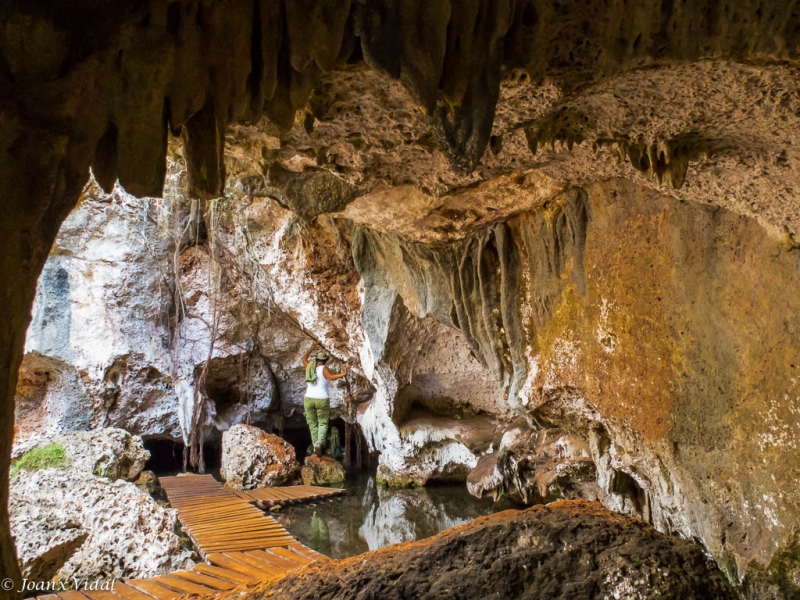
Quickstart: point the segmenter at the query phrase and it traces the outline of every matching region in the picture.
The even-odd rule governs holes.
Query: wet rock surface
[[[339,562],[333,570],[329,564],[310,567],[246,594],[247,599],[376,598],[405,598],[409,597],[478,599],[495,597],[508,598],[618,598],[641,599],[661,598],[734,599],[739,596],[697,545],[661,534],[644,522],[614,513],[595,503],[575,500],[522,511],[508,511],[476,520],[427,540],[395,546]]]
[[[346,473],[342,464],[330,457],[326,456],[317,457],[312,455],[305,458],[304,464],[301,470],[301,475],[303,484],[312,486],[316,485],[323,486],[339,484],[343,483],[346,478]]]
[[[233,427],[223,434],[222,447],[222,460],[220,474],[227,487],[236,490],[243,490],[282,485],[290,482],[296,478],[299,465],[296,459],[294,448],[284,440],[275,435],[267,433],[256,427],[241,424]]]
[[[46,469],[30,473],[22,471],[12,479],[10,493],[11,525],[24,577],[39,580],[69,580],[74,577],[80,579],[149,577],[188,567],[192,564],[191,553],[185,550],[180,539],[174,532],[177,518],[176,511],[162,508],[148,495],[132,483],[120,480],[114,482],[79,469]]]

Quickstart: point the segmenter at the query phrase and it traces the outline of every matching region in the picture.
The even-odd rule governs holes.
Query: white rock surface
[[[119,428],[103,428],[97,430],[80,432],[60,437],[55,440],[64,450],[69,462],[69,467],[114,480],[119,479],[134,481],[141,473],[151,454],[145,449],[141,438]]]
[[[9,506],[12,531],[24,577],[65,579],[149,577],[188,567],[192,564],[191,554],[183,548],[179,537],[174,533],[177,511],[160,507],[152,498],[131,483],[98,477],[79,469],[48,469],[32,472],[19,472],[11,481]]]
[[[13,452],[16,457],[47,438],[99,427],[122,427],[135,434],[188,441],[190,424],[180,415],[191,412],[194,402],[205,403],[204,437],[207,441],[218,440],[222,431],[249,418],[254,422],[266,421],[277,397],[283,398],[285,412],[291,412],[291,402],[302,402],[301,342],[276,317],[253,301],[252,280],[232,270],[216,293],[212,261],[207,246],[198,245],[185,221],[196,218],[187,201],[174,199],[137,199],[118,189],[107,195],[92,186],[64,223],[40,279],[17,390],[17,425]],[[182,317],[176,329],[173,289],[181,289]],[[198,376],[207,360],[209,365],[205,389],[196,390]],[[213,322],[216,304],[218,320],[213,348],[209,324]],[[175,193],[174,179],[167,186]]]
[[[263,487],[282,485],[295,477],[299,467],[293,447],[281,438],[267,433],[256,427],[240,424],[231,428],[223,434],[222,458],[220,474],[228,487],[237,490],[253,489]]]

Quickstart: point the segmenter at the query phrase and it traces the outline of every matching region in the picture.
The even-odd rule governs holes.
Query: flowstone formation
[[[99,3],[79,0],[68,7],[11,1],[0,6],[0,196],[0,303],[7,319],[0,331],[0,456],[10,457],[53,437],[90,428],[123,427],[134,433],[184,441],[192,465],[203,466],[202,445],[238,423],[266,425],[298,412],[304,385],[298,356],[311,337],[339,359],[349,357],[369,400],[353,406],[346,388],[333,387],[336,411],[359,424],[387,482],[418,485],[438,479],[468,481],[476,494],[507,495],[532,503],[560,497],[590,497],[705,545],[730,579],[754,595],[775,586],[786,598],[795,593],[793,535],[800,512],[794,432],[798,425],[798,230],[800,10],[782,2],[699,3],[498,1],[210,2]],[[17,575],[6,510],[7,458],[0,462],[0,571]]]

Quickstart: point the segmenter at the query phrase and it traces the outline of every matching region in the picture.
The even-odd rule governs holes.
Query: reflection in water
[[[386,489],[376,486],[373,476],[363,476],[347,483],[347,495],[315,504],[287,508],[275,517],[304,544],[332,558],[344,558],[393,544],[422,539],[480,516],[494,512],[495,508],[490,500],[479,500],[470,496],[463,484],[399,490]]]

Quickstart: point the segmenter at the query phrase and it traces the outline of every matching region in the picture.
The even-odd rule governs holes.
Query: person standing
[[[305,371],[305,378],[308,385],[304,400],[305,417],[310,431],[315,456],[321,456],[327,432],[330,412],[330,400],[328,382],[342,378],[347,374],[348,364],[344,361],[342,373],[332,374],[326,365],[330,357],[324,350],[320,350],[311,356],[316,345],[312,345],[303,356],[302,360]]]

